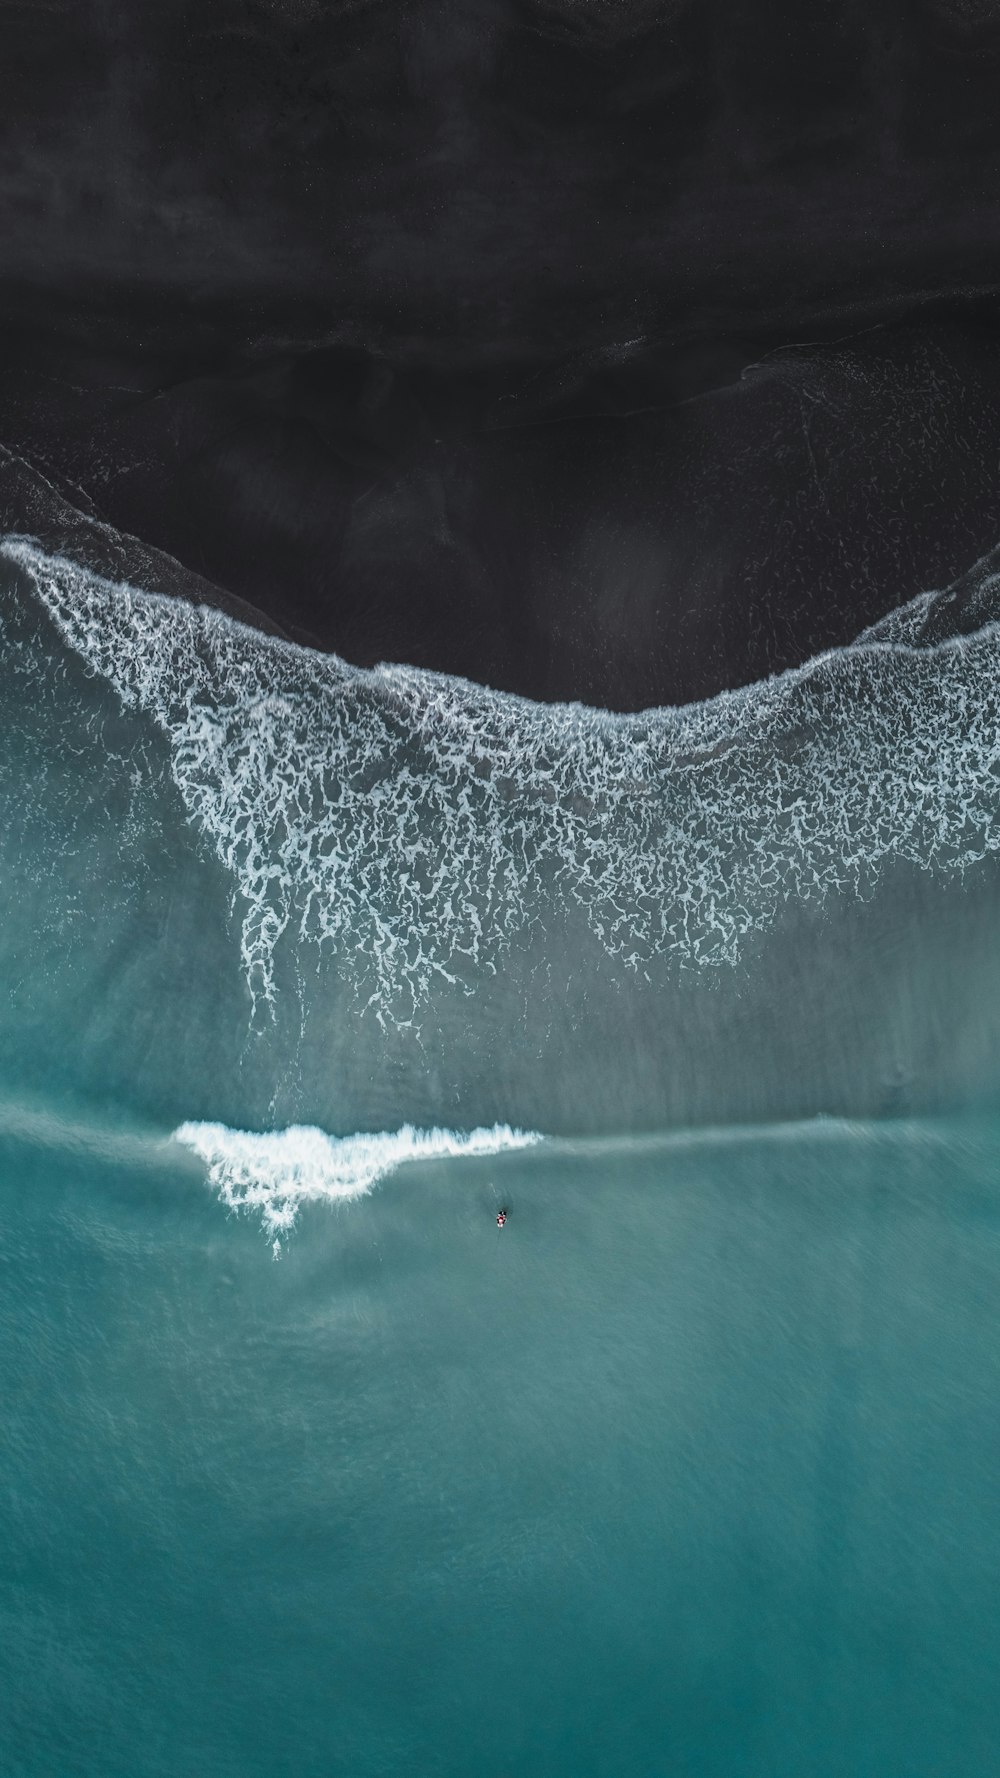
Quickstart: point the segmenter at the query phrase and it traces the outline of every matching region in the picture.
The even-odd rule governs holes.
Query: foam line
[[[530,1146],[543,1140],[539,1134],[498,1125],[462,1133],[446,1129],[420,1130],[408,1125],[393,1133],[357,1134],[337,1139],[312,1126],[295,1126],[272,1132],[239,1131],[220,1123],[185,1122],[174,1133],[174,1139],[195,1152],[207,1166],[209,1181],[229,1208],[258,1212],[268,1235],[277,1238],[291,1228],[301,1204],[308,1201],[344,1201],[364,1195],[380,1180],[406,1163],[457,1156],[487,1156]]]
[[[692,705],[621,716],[576,705],[540,705],[437,674],[389,665],[366,671],[244,627],[217,611],[110,582],[23,539],[6,539],[0,549],[27,574],[65,642],[112,685],[125,706],[148,713],[170,740],[173,775],[190,818],[206,836],[237,886],[243,967],[257,1001],[272,999],[281,948],[306,945],[332,953],[343,978],[383,1022],[407,1023],[443,981],[471,992],[533,928],[554,933],[569,908],[581,911],[599,945],[623,969],[642,975],[665,962],[708,967],[737,963],[748,936],[776,921],[787,902],[871,894],[888,862],[959,875],[1000,846],[1000,645],[996,623],[922,647],[930,595],[922,595],[881,630],[775,678]]]

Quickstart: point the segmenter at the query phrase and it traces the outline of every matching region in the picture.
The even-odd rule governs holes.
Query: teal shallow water
[[[2,1145],[3,1633],[0,1637],[0,1746],[17,1777],[146,1778],[180,1774],[366,1778],[405,1771],[451,1778],[786,1775],[988,1775],[1000,1759],[1000,1633],[994,1599],[1000,1548],[999,1127],[991,1121],[797,1127],[640,1144],[627,1141],[410,1165],[352,1204],[306,1206],[277,1264],[254,1221],[225,1214],[191,1155],[141,1136],[70,1141],[8,1112]],[[512,1207],[502,1236],[491,1221],[498,1192]]]
[[[19,1778],[373,1778],[406,1772],[445,1778],[992,1778],[998,1767],[1000,1124],[1000,635],[987,576],[980,630],[934,640],[954,601],[914,601],[887,633],[711,704],[635,717],[533,705],[403,668],[364,673],[5,543],[0,667],[0,1368],[4,1399],[0,1574],[0,1764]]]

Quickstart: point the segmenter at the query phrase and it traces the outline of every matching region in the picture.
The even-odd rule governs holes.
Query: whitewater
[[[242,966],[256,1001],[274,1001],[276,955],[282,943],[336,951],[339,970],[382,1022],[418,1019],[437,978],[471,993],[484,975],[497,973],[512,945],[577,909],[608,958],[642,978],[661,960],[693,968],[737,963],[747,936],[771,926],[789,903],[871,895],[887,865],[900,860],[923,871],[961,875],[998,848],[1000,789],[996,624],[982,613],[975,632],[927,641],[929,594],[852,644],[775,678],[698,704],[623,717],[577,705],[546,707],[431,673],[392,665],[365,671],[248,628],[209,608],[106,580],[23,539],[7,538],[1,554],[26,575],[64,641],[113,688],[124,707],[145,713],[170,741],[172,775],[188,813],[230,875],[239,901]],[[983,571],[979,599],[995,591],[996,577]]]
[[[292,1227],[302,1202],[350,1200],[365,1194],[380,1180],[406,1163],[451,1157],[494,1156],[541,1142],[541,1135],[500,1126],[464,1133],[445,1130],[418,1131],[406,1125],[396,1133],[358,1134],[338,1140],[315,1128],[294,1127],[272,1133],[234,1131],[223,1125],[188,1122],[174,1132],[174,1140],[195,1152],[206,1164],[209,1181],[227,1208],[259,1212],[265,1232],[276,1241]]]

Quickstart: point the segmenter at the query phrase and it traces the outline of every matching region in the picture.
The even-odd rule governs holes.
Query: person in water
[[[507,1218],[507,1212],[506,1208],[501,1208],[497,1213],[496,1218],[497,1226],[501,1228],[505,1225]]]

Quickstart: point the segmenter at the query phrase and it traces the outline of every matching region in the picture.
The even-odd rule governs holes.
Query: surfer
[[[500,1208],[497,1213],[496,1218],[498,1228],[503,1228],[507,1219],[507,1212],[506,1208]]]

